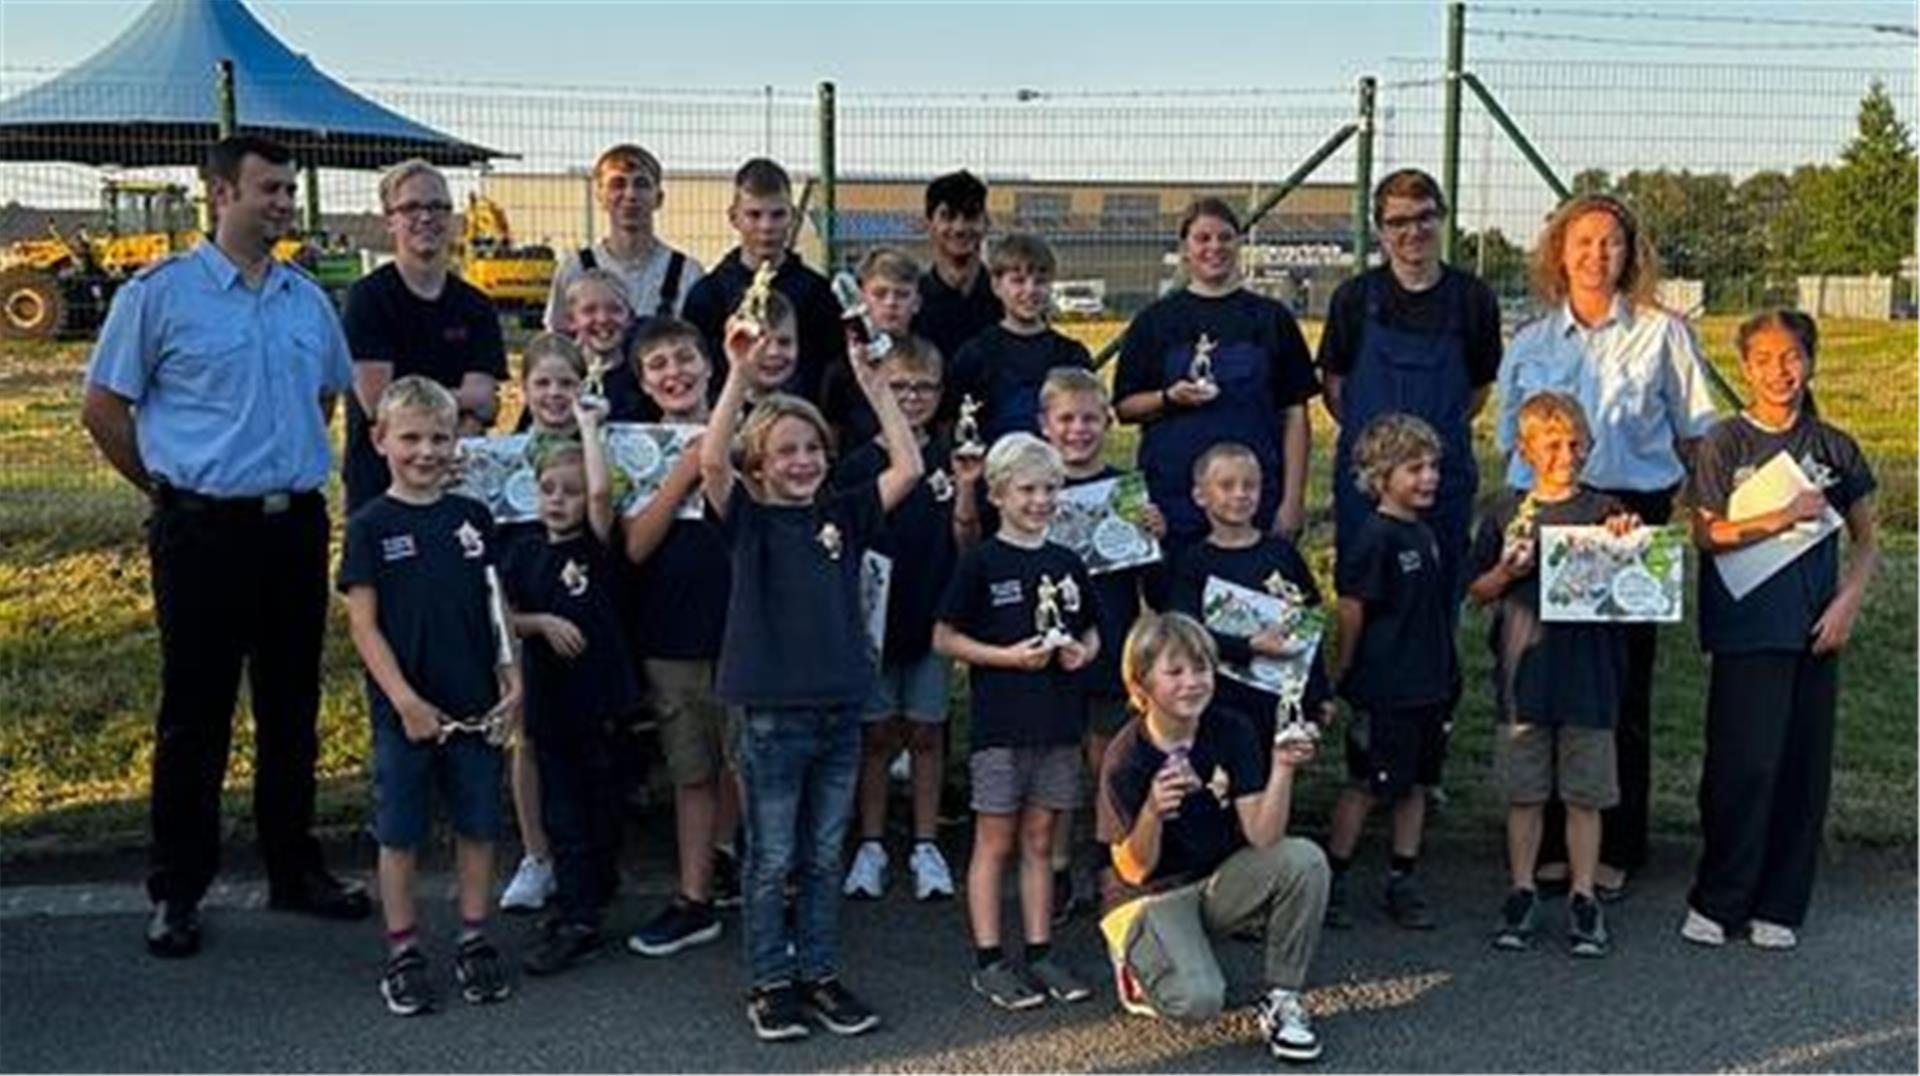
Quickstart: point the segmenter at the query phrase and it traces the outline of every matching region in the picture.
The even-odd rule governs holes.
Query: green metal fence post
[[[1475,95],[1496,123],[1514,144],[1537,173],[1555,193],[1563,201],[1570,196],[1570,190],[1559,178],[1545,159],[1479,79],[1470,72],[1461,79]]]
[[[1373,76],[1363,76],[1359,81],[1356,158],[1353,204],[1353,276],[1366,271],[1371,238],[1371,207],[1376,81]]]
[[[1457,243],[1457,208],[1459,201],[1460,117],[1461,109],[1460,87],[1463,70],[1465,3],[1453,2],[1447,5],[1447,31],[1445,63],[1442,169],[1441,181],[1446,205],[1446,210],[1442,233],[1442,259],[1449,262],[1454,260]]]
[[[823,247],[823,270],[830,275],[838,265],[836,236],[837,228],[835,89],[833,81],[822,81],[818,88],[819,166],[821,203],[819,226]]]

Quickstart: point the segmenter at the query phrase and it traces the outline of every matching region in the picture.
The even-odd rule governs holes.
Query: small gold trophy
[[[1535,516],[1538,509],[1538,502],[1530,491],[1522,499],[1516,509],[1514,517],[1506,526],[1503,533],[1503,558],[1518,564],[1530,564],[1534,551],[1536,536]]]
[[[959,414],[955,427],[955,455],[968,458],[980,457],[986,453],[986,447],[982,442],[977,414],[981,404],[968,394],[963,396],[959,409]]]
[[[1036,588],[1035,628],[1045,646],[1049,648],[1057,648],[1065,646],[1072,642],[1072,636],[1066,631],[1065,620],[1061,608],[1061,584],[1053,582],[1052,577],[1042,574]]]
[[[767,329],[768,303],[771,294],[775,270],[771,261],[762,261],[755,270],[751,282],[735,312],[735,317],[745,323],[748,331],[756,338]]]
[[[613,364],[604,362],[597,356],[589,360],[586,373],[582,380],[580,399],[583,404],[592,407],[604,406],[607,402],[605,390],[605,376],[613,368]]]
[[[1218,394],[1219,386],[1215,380],[1212,355],[1217,346],[1217,341],[1203,331],[1195,342],[1192,357],[1188,370],[1188,380],[1205,390],[1209,399]]]

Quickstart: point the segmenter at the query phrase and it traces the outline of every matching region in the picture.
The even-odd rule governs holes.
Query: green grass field
[[[118,839],[138,840],[143,824],[159,665],[146,560],[139,533],[144,504],[108,471],[75,422],[85,347],[9,345],[0,358],[0,770],[0,838],[7,856]],[[1915,834],[1915,544],[1913,536],[1915,433],[1915,325],[1836,322],[1826,325],[1817,388],[1823,412],[1861,440],[1880,475],[1882,517],[1892,529],[1884,568],[1845,662],[1831,831],[1840,838],[1873,843],[1910,842]],[[1664,629],[1656,704],[1655,820],[1659,829],[1684,835],[1694,826],[1706,666],[1688,626]],[[323,820],[350,823],[365,812],[367,736],[358,668],[337,607],[324,661],[321,774]],[[1447,783],[1456,805],[1437,823],[1444,831],[1493,836],[1498,810],[1489,789],[1490,729],[1484,620],[1470,612],[1459,640],[1469,679]],[[1305,544],[1319,571],[1328,571],[1330,530],[1326,520],[1330,421],[1318,412],[1311,504],[1319,508]],[[238,719],[228,801],[234,816],[244,816],[252,748],[249,721]],[[1733,319],[1707,319],[1701,333],[1716,364],[1738,383],[1731,350]],[[1309,811],[1330,802],[1338,767],[1330,757],[1304,788]],[[1097,348],[1121,328],[1110,322],[1073,324],[1067,329]],[[1113,450],[1124,460],[1133,441],[1122,429]],[[1483,467],[1491,462],[1490,444],[1482,430]]]

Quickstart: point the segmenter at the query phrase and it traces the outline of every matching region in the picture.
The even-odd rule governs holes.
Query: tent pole
[[[321,236],[322,226],[318,166],[310,161],[304,165],[306,194],[304,233],[310,239]]]
[[[235,91],[234,66],[231,58],[222,58],[217,62],[215,70],[215,85],[217,137],[223,139],[232,135],[237,128],[237,101]],[[201,178],[198,212],[200,230],[203,235],[211,236],[215,225],[212,214],[211,191],[204,174]]]

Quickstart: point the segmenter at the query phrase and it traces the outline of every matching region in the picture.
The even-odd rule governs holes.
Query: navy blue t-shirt
[[[644,657],[681,661],[712,661],[721,651],[731,587],[731,561],[725,538],[709,514],[699,519],[676,518],[655,550],[630,574],[634,581],[627,603],[629,635],[637,652]]]
[[[1371,709],[1393,709],[1451,703],[1458,695],[1459,677],[1452,630],[1451,593],[1432,530],[1424,522],[1401,520],[1376,511],[1367,517],[1348,556],[1337,565],[1336,589],[1342,597],[1362,600],[1366,619],[1353,661],[1338,689],[1354,705]]]
[[[1103,905],[1108,910],[1132,899],[1206,879],[1229,857],[1247,844],[1234,801],[1263,791],[1269,774],[1271,749],[1258,739],[1248,719],[1215,703],[1202,714],[1187,759],[1204,786],[1188,793],[1175,816],[1162,818],[1159,861],[1142,885],[1126,885],[1110,867],[1104,872]],[[1154,777],[1169,757],[1148,737],[1143,720],[1135,716],[1116,735],[1106,753],[1101,770],[1096,805],[1096,836],[1102,842],[1113,846],[1126,840],[1148,798]]]
[[[1168,607],[1205,623],[1203,604],[1206,582],[1212,576],[1261,593],[1268,592],[1267,581],[1276,574],[1301,589],[1306,606],[1319,606],[1323,600],[1309,567],[1289,540],[1265,532],[1254,545],[1237,549],[1219,547],[1208,538],[1186,548],[1174,568]],[[1223,676],[1216,676],[1216,698],[1223,705],[1247,715],[1261,729],[1274,722],[1278,697]],[[1312,717],[1321,703],[1333,697],[1324,668],[1324,636],[1322,646],[1314,655],[1306,689],[1300,702],[1304,711]],[[1242,666],[1254,657],[1247,638],[1211,632],[1222,659]]]
[[[1223,441],[1239,441],[1253,450],[1266,477],[1255,518],[1257,526],[1268,530],[1279,502],[1284,411],[1320,392],[1310,354],[1297,322],[1282,304],[1243,289],[1222,297],[1203,297],[1184,289],[1158,300],[1136,316],[1123,337],[1113,390],[1116,401],[1141,392],[1156,392],[1187,377],[1196,341],[1203,332],[1217,343],[1210,359],[1220,394],[1209,403],[1192,409],[1176,406],[1144,425],[1139,452],[1140,467],[1146,474],[1150,495],[1166,516],[1169,532],[1178,537],[1197,537],[1207,531],[1206,519],[1191,497],[1193,463],[1208,447]]]
[[[587,731],[597,719],[626,715],[638,706],[639,693],[621,623],[617,599],[620,564],[613,552],[587,532],[562,541],[522,541],[509,546],[502,553],[501,576],[510,604],[519,613],[553,614],[570,622],[585,636],[586,649],[571,659],[557,653],[542,634],[523,638],[524,726],[534,739]]]
[[[366,504],[348,520],[337,581],[342,594],[362,585],[374,587],[380,630],[413,691],[454,720],[482,716],[497,703],[496,640],[484,570],[497,556],[493,523],[486,506],[467,498],[445,494],[430,504],[415,506],[382,494]],[[368,689],[375,706],[391,711],[391,703],[369,674]]]
[[[1815,484],[1821,485],[1830,504],[1844,516],[1854,503],[1877,488],[1877,481],[1856,442],[1848,434],[1804,412],[1788,431],[1767,431],[1742,414],[1722,420],[1703,439],[1695,455],[1687,500],[1724,518],[1731,493],[1749,476],[1785,450]],[[1838,585],[1840,539],[1833,534],[1736,602],[1708,557],[1700,569],[1699,629],[1702,647],[1709,652],[1802,651],[1810,646],[1813,626],[1832,600]]]
[[[1062,588],[1056,600],[1068,633],[1077,639],[1100,619],[1099,597],[1079,558],[1066,547],[1050,542],[1028,550],[995,536],[963,552],[940,607],[938,619],[978,642],[999,646],[1014,645],[1037,636],[1036,615],[1040,582],[1044,576]],[[1057,657],[1039,671],[971,667],[969,674],[972,728],[971,750],[1008,746],[1046,746],[1078,744],[1087,724],[1084,679],[1061,668]],[[1103,638],[1102,647],[1114,644]]]
[[[799,359],[789,390],[817,404],[822,402],[823,375],[828,369],[846,364],[847,353],[845,332],[841,324],[841,309],[826,279],[808,267],[790,250],[773,276],[772,285],[795,309]],[[725,382],[728,366],[722,338],[726,320],[732,316],[752,282],[753,272],[742,263],[740,249],[734,248],[690,289],[682,309],[682,317],[702,331],[707,355],[714,368],[709,390],[716,399]]]
[[[993,292],[990,272],[983,265],[976,273],[971,286],[964,291],[951,287],[932,268],[923,273],[919,282],[920,306],[911,323],[911,331],[933,343],[948,362],[953,362],[964,346],[977,334],[1000,321],[1004,315],[1003,306]],[[942,411],[954,406],[955,398],[948,396]]]
[[[989,445],[1008,432],[1039,433],[1039,392],[1049,371],[1057,367],[1091,368],[1091,358],[1086,346],[1048,327],[1033,335],[1017,334],[996,323],[975,335],[952,360],[946,393],[957,409],[962,398],[970,394],[980,405],[979,418],[983,441]]]
[[[882,663],[890,666],[917,660],[929,654],[935,614],[959,558],[951,521],[956,486],[952,477],[949,445],[937,437],[921,447],[926,472],[905,499],[891,511],[869,548],[892,559]],[[884,444],[869,441],[848,455],[835,470],[834,484],[841,489],[871,488],[890,462]]]
[[[742,485],[737,485],[719,526],[731,549],[732,580],[715,693],[726,703],[764,708],[851,706],[865,701],[875,672],[860,602],[861,559],[885,519],[876,482],[862,488],[823,493],[813,504],[789,506],[756,502]]]
[[[1626,657],[1623,627],[1604,623],[1544,623],[1539,616],[1540,579],[1536,565],[1512,583],[1491,608],[1490,644],[1495,660],[1492,672],[1497,720],[1612,728],[1617,720]],[[1526,495],[1520,491],[1502,490],[1481,522],[1469,556],[1469,579],[1480,577],[1500,562],[1508,529]],[[1536,503],[1533,521],[1537,556],[1539,527],[1600,524],[1625,509],[1615,498],[1582,488],[1565,501]]]
[[[1081,672],[1090,697],[1105,699],[1125,698],[1127,694],[1121,678],[1121,659],[1124,641],[1140,611],[1143,578],[1151,566],[1142,566],[1092,575],[1093,588],[1099,600],[1099,627],[1101,647],[1096,659]],[[1082,478],[1067,477],[1065,486],[1072,487],[1119,477],[1127,472],[1106,465],[1098,473]]]

